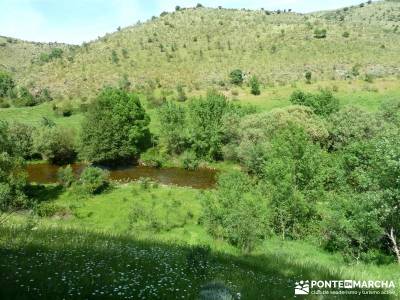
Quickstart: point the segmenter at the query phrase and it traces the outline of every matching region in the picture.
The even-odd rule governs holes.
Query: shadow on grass
[[[240,299],[294,299],[294,282],[301,279],[345,279],[327,269],[304,266],[300,267],[283,258],[270,257],[264,255],[239,257],[181,245],[141,241],[136,240],[130,237],[64,229],[43,229],[0,227],[0,299],[197,299],[202,286],[211,282],[220,282],[229,288],[236,297],[240,294]],[[366,296],[338,296],[333,298],[310,295],[303,299],[366,299]],[[387,296],[368,296],[368,299],[391,299]]]
[[[30,184],[26,189],[26,193],[28,197],[38,203],[43,202],[56,200],[63,192],[63,187],[59,185],[50,185]]]

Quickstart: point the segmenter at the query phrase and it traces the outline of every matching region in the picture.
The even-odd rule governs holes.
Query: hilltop
[[[179,83],[191,89],[203,89],[215,85],[224,86],[229,84],[228,73],[237,67],[247,74],[256,74],[264,85],[287,84],[303,79],[305,71],[312,71],[313,80],[338,80],[353,77],[361,78],[367,74],[377,77],[399,75],[400,54],[400,3],[395,1],[385,1],[328,11],[305,14],[279,11],[273,12],[262,10],[254,11],[246,10],[199,8],[180,9],[172,13],[164,13],[146,22],[118,30],[95,41],[78,46],[35,44],[25,42],[7,43],[0,48],[0,65],[13,73],[18,83],[31,87],[48,87],[55,95],[89,96],[106,84],[115,85],[123,79],[128,80],[135,86],[145,85],[174,88]],[[63,50],[59,58],[43,61],[39,57],[57,47]]]

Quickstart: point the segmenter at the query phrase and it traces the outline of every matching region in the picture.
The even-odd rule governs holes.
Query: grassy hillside
[[[191,89],[200,89],[215,85],[225,85],[229,83],[228,76],[229,72],[236,68],[240,68],[248,74],[256,74],[265,85],[284,84],[303,79],[305,70],[311,70],[314,80],[329,79],[344,79],[350,77],[362,78],[367,74],[378,76],[399,75],[400,31],[398,27],[400,8],[400,2],[385,1],[333,11],[313,13],[304,15],[290,12],[276,12],[205,8],[187,9],[163,15],[144,23],[125,28],[91,43],[65,49],[62,58],[52,60],[45,64],[34,62],[16,74],[18,81],[23,85],[48,87],[59,95],[89,96],[105,84],[117,84],[124,76],[135,86],[146,84],[173,87],[180,83]],[[9,62],[10,58],[3,53],[7,47],[0,47],[0,64],[19,65],[17,61]],[[326,38],[315,38],[315,30],[327,29]]]

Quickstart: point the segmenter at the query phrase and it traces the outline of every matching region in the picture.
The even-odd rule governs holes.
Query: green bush
[[[20,87],[18,91],[18,98],[14,100],[14,102],[17,107],[30,106],[34,106],[38,104],[37,100],[35,98],[26,87]]]
[[[149,149],[145,152],[140,155],[140,161],[142,165],[158,168],[161,168],[165,162],[166,159],[162,153],[160,153],[160,149],[154,147]]]
[[[216,238],[225,239],[246,253],[251,252],[259,241],[263,239],[268,233],[268,220],[269,214],[267,202],[262,196],[256,186],[252,184],[250,177],[243,173],[238,171],[233,171],[221,175],[218,180],[217,191],[205,195],[205,200],[204,204],[205,208],[202,220],[211,235]]]
[[[79,184],[84,192],[88,194],[96,194],[100,193],[106,189],[109,185],[108,175],[109,176],[108,172],[100,168],[96,167],[88,167],[84,169],[79,178]]]
[[[187,100],[187,98],[183,85],[178,85],[176,89],[177,91],[177,95],[178,93],[177,99],[179,102],[183,102]]]
[[[189,151],[185,151],[182,156],[182,164],[184,169],[189,170],[195,170],[197,169],[199,165],[199,161],[196,155],[193,151],[187,150]]]
[[[35,128],[29,125],[22,123],[14,122],[9,125],[8,133],[9,137],[13,142],[13,153],[17,156],[24,157],[22,158],[28,159],[33,157],[35,153],[34,152],[33,138],[34,134]]]
[[[293,104],[307,106],[312,108],[317,115],[326,116],[330,115],[330,114],[339,110],[339,100],[333,96],[332,92],[328,90],[323,90],[316,94],[306,93],[301,91],[297,91],[293,92],[290,98],[290,102]]]
[[[35,212],[38,216],[43,217],[52,217],[56,215],[66,215],[68,211],[65,207],[63,207],[51,202],[42,202],[35,207]]]
[[[33,147],[35,152],[41,154],[42,158],[49,161],[50,163],[62,165],[68,163],[72,162],[76,157],[75,146],[75,135],[72,130],[61,127],[54,126],[50,127],[46,126],[43,126],[35,130],[33,138]]]
[[[9,102],[5,99],[0,98],[0,108],[9,108],[11,106]]]
[[[325,29],[315,29],[314,32],[314,37],[318,39],[322,39],[326,38],[327,34],[327,30]]]
[[[244,75],[242,71],[243,70],[237,69],[231,72],[229,76],[230,77],[230,81],[231,83],[236,85],[240,85],[242,84],[244,79]]]
[[[187,146],[188,142],[188,135],[186,125],[186,117],[187,113],[184,107],[172,101],[169,101],[162,105],[158,111],[158,115],[161,126],[160,131],[160,142],[162,146],[166,148],[167,152],[171,154],[179,154],[183,152]]]
[[[251,94],[256,95],[260,95],[261,93],[260,88],[260,84],[256,76],[252,76],[250,80],[250,82]]]
[[[15,83],[11,76],[7,73],[3,72],[0,72],[0,97],[6,97],[8,96],[10,91],[14,89],[15,85]]]
[[[72,185],[76,180],[73,170],[70,164],[69,166],[59,168],[58,173],[57,171],[57,176],[59,184],[63,186],[64,188],[68,188],[72,186]]]

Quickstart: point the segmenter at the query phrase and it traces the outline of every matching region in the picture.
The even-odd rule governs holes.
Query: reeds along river
[[[209,169],[200,169],[193,171],[191,171],[179,168],[155,168],[143,166],[123,166],[125,167],[111,168],[106,168],[109,172],[111,180],[120,181],[135,181],[141,178],[148,178],[161,184],[195,188],[198,189],[209,189],[215,187],[216,177],[216,171]],[[57,182],[57,173],[60,166],[44,163],[38,164],[30,164],[27,166],[28,178],[30,182],[42,184],[54,183]],[[71,164],[75,174],[78,176],[87,165],[82,164]]]

